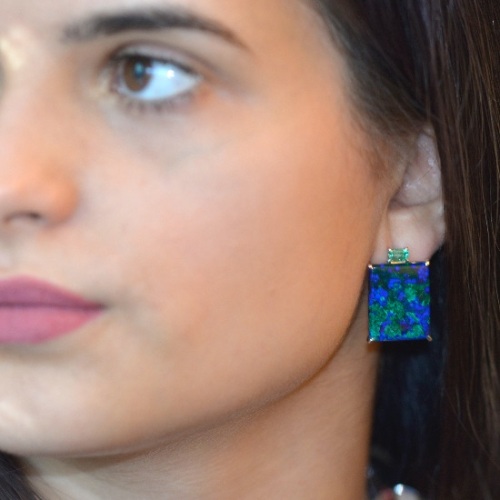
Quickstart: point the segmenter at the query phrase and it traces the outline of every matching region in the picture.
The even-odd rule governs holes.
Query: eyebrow
[[[61,40],[65,43],[86,42],[97,38],[116,35],[132,31],[161,31],[171,29],[184,29],[205,32],[216,36],[237,46],[248,50],[247,46],[229,29],[218,22],[196,14],[186,9],[176,7],[163,9],[151,8],[124,11],[124,12],[97,14],[76,22],[64,28]]]

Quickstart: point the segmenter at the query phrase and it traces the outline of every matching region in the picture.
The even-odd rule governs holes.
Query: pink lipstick
[[[102,312],[103,306],[86,300],[72,293],[44,282],[28,278],[13,278],[15,279],[0,280],[0,343],[25,344],[33,344],[51,340],[70,333],[88,323]]]

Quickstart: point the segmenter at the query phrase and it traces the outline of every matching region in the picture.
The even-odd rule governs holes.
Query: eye
[[[197,87],[201,79],[200,75],[180,64],[172,61],[141,55],[120,54],[114,61],[114,70],[113,87],[114,91],[130,100],[151,103],[168,101],[188,93]]]

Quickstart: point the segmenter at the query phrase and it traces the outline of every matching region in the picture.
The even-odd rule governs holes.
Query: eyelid
[[[125,44],[114,50],[108,58],[108,61],[118,61],[123,58],[136,56],[148,58],[162,62],[171,63],[176,65],[185,71],[194,74],[204,75],[211,69],[209,64],[204,62],[199,58],[191,54],[184,50],[153,42],[134,42]]]
[[[110,65],[116,65],[130,58],[136,57],[139,58],[149,59],[152,61],[162,64],[175,66],[181,70],[185,73],[201,79],[199,72],[195,70],[190,66],[173,58],[169,57],[158,57],[147,54],[140,50],[136,51],[131,50],[115,54],[111,57],[108,63]]]

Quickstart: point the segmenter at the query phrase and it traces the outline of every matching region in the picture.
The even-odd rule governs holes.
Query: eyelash
[[[111,93],[116,96],[127,112],[141,112],[139,113],[178,111],[182,106],[190,103],[200,89],[203,78],[200,73],[184,63],[169,57],[154,55],[145,50],[137,50],[125,49],[115,54],[108,60],[105,70],[105,74]],[[142,90],[137,90],[137,96],[133,96],[134,91],[126,91],[124,77],[127,76],[125,65],[134,62],[138,65],[142,66],[143,76],[152,77],[146,84],[151,80],[160,76],[173,80],[179,76],[185,80],[191,79],[192,83],[179,90],[174,90],[171,94],[159,99],[140,99],[139,94]],[[169,84],[166,79],[164,84]]]

